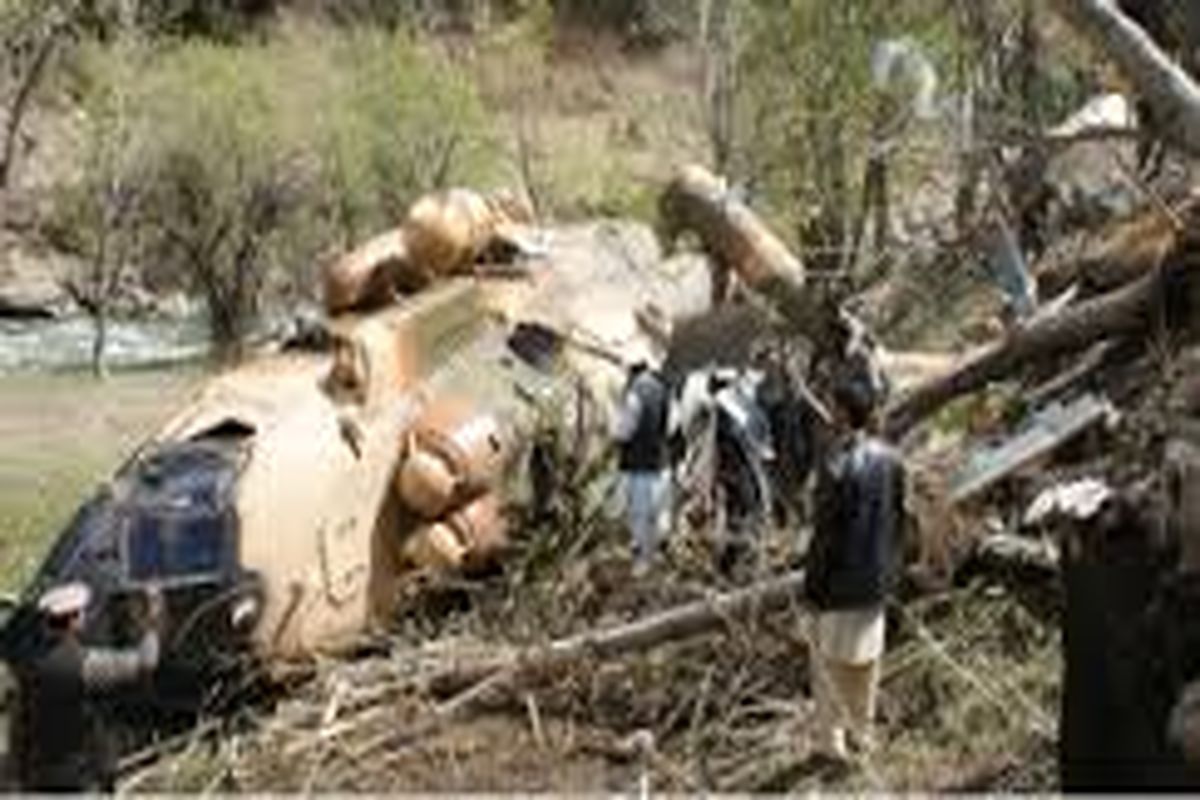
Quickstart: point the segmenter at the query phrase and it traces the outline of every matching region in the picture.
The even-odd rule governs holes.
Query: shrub
[[[467,76],[430,52],[421,49],[404,34],[361,29],[336,38],[327,55],[332,77],[313,142],[321,167],[322,182],[331,196],[344,240],[354,240],[370,229],[395,224],[416,195],[465,180],[487,177],[495,147],[487,133],[486,115]]]
[[[151,284],[179,283],[205,301],[217,354],[235,357],[259,310],[263,291],[315,293],[315,266],[323,257],[378,228],[396,223],[407,204],[419,193],[455,181],[483,178],[491,162],[484,113],[469,84],[459,73],[400,33],[329,31],[293,26],[263,43],[226,44],[192,39],[158,51],[122,88],[139,135],[138,157],[121,180],[134,183],[148,198],[138,224],[148,247],[144,276]],[[93,99],[113,90],[109,69],[88,69],[81,89]],[[99,50],[99,61],[116,58],[114,47]]]
[[[180,267],[191,289],[205,301],[213,342],[221,356],[236,356],[247,329],[258,309],[258,299],[270,266],[270,240],[284,229],[288,214],[298,201],[295,145],[277,138],[270,87],[262,59],[254,48],[234,48],[209,44],[187,44],[171,54],[147,77],[143,95],[145,122],[154,133],[143,153],[149,167],[153,233],[162,262]]]

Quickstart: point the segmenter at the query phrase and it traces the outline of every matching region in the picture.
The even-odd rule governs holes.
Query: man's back
[[[841,446],[823,463],[818,476],[815,503],[815,531],[809,557],[808,596],[822,610],[860,608],[881,604],[885,598],[897,558],[903,519],[904,469],[899,454],[883,441],[859,434]]]
[[[669,400],[667,388],[661,377],[651,369],[642,369],[633,376],[626,391],[626,402],[622,414],[627,417],[619,427],[623,429],[620,465],[622,470],[640,472],[658,471],[666,467]]]

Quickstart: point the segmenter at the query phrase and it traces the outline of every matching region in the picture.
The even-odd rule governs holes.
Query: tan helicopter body
[[[457,188],[424,196],[415,202],[399,227],[375,237],[333,262],[325,272],[325,302],[331,313],[380,307],[390,302],[393,288],[415,292],[449,276],[468,274],[487,249],[499,246],[514,247],[533,221],[533,213],[527,202],[510,192],[500,191],[486,196],[472,190]]]
[[[529,260],[523,276],[454,275],[484,252],[499,226],[459,239],[461,209],[474,207],[453,194],[416,203],[406,226],[355,251],[353,271],[344,258],[329,269],[332,353],[290,352],[261,358],[214,379],[145,446],[148,450],[232,432],[242,438],[235,492],[238,566],[260,582],[246,641],[268,663],[342,647],[389,622],[397,592],[413,569],[467,569],[492,561],[507,544],[504,506],[521,479],[530,433],[549,410],[589,408],[586,425],[599,439],[626,373],[623,359],[647,350],[656,335],[638,319],[665,319],[702,310],[708,303],[708,275],[701,261],[684,273],[660,270],[656,257],[638,264],[609,246],[605,225],[542,231],[544,257]],[[393,280],[377,277],[402,263],[411,270],[416,252],[428,253],[435,278],[427,289],[392,300]],[[553,332],[551,360],[535,368],[509,345],[520,323]],[[445,223],[430,222],[431,209],[448,209]],[[376,310],[344,310],[347,304]]]

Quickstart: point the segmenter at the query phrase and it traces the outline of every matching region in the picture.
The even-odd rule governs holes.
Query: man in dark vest
[[[629,376],[614,425],[613,436],[620,448],[619,465],[624,480],[627,516],[634,551],[635,569],[643,572],[654,560],[661,540],[670,525],[670,486],[667,468],[669,463],[670,397],[667,385],[653,363],[654,355],[648,349],[630,358]]]
[[[91,703],[97,696],[134,684],[154,671],[159,659],[158,627],[162,612],[161,598],[157,591],[146,593],[146,631],[136,649],[103,649],[83,645],[80,638],[91,592],[84,583],[72,583],[49,590],[37,603],[43,617],[44,635],[33,658],[17,666],[18,705],[14,728],[13,747],[21,789],[36,792],[111,791],[115,780],[115,756]]]
[[[880,391],[866,370],[854,369],[837,376],[832,387],[836,439],[819,469],[814,501],[814,533],[808,556],[806,594],[816,609],[810,665],[818,728],[816,748],[820,754],[843,761],[851,757],[849,746],[870,750],[880,664],[884,649],[885,609],[900,559],[904,518],[904,468],[898,452],[871,434]]]

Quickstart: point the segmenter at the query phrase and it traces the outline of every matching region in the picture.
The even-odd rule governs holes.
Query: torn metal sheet
[[[1024,467],[1051,453],[1087,429],[1111,419],[1117,413],[1108,399],[1089,392],[1068,403],[1055,403],[1037,412],[1023,430],[1000,445],[982,448],[973,452],[952,482],[951,499],[952,503],[960,503],[975,497]]]

